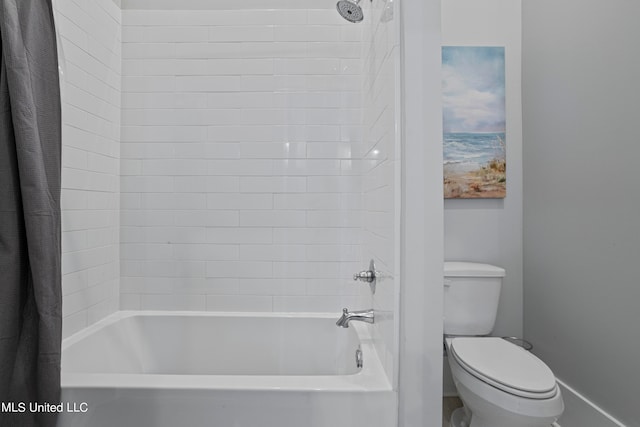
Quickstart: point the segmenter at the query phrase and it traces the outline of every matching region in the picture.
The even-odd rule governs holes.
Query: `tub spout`
[[[360,321],[368,323],[374,323],[374,313],[373,309],[359,311],[349,312],[347,308],[344,308],[342,316],[337,320],[336,325],[340,327],[347,328],[349,327],[349,321]]]

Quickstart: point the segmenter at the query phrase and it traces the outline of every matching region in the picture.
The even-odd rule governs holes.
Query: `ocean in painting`
[[[487,165],[494,159],[500,160],[504,160],[505,156],[505,146],[506,140],[504,132],[492,133],[457,133],[444,133],[444,165],[450,165],[457,170],[475,170]]]

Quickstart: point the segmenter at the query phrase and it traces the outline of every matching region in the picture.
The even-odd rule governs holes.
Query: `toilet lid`
[[[556,394],[556,381],[553,373],[548,366],[534,355],[520,347],[499,338],[491,337],[459,337],[451,340],[451,349],[454,356],[461,366],[472,375],[508,393],[523,397],[540,399],[551,397]]]

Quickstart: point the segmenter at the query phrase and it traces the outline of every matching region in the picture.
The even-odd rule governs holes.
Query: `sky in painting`
[[[478,133],[483,132],[505,132],[505,56],[503,47],[470,47],[444,46],[442,52],[443,86],[443,105],[444,127],[445,133],[460,132]]]

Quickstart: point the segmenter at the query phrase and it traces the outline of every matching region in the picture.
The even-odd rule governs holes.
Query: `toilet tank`
[[[468,262],[445,262],[444,269],[444,335],[482,336],[490,334],[495,324],[500,294],[502,279],[505,275],[505,269],[493,265]]]

